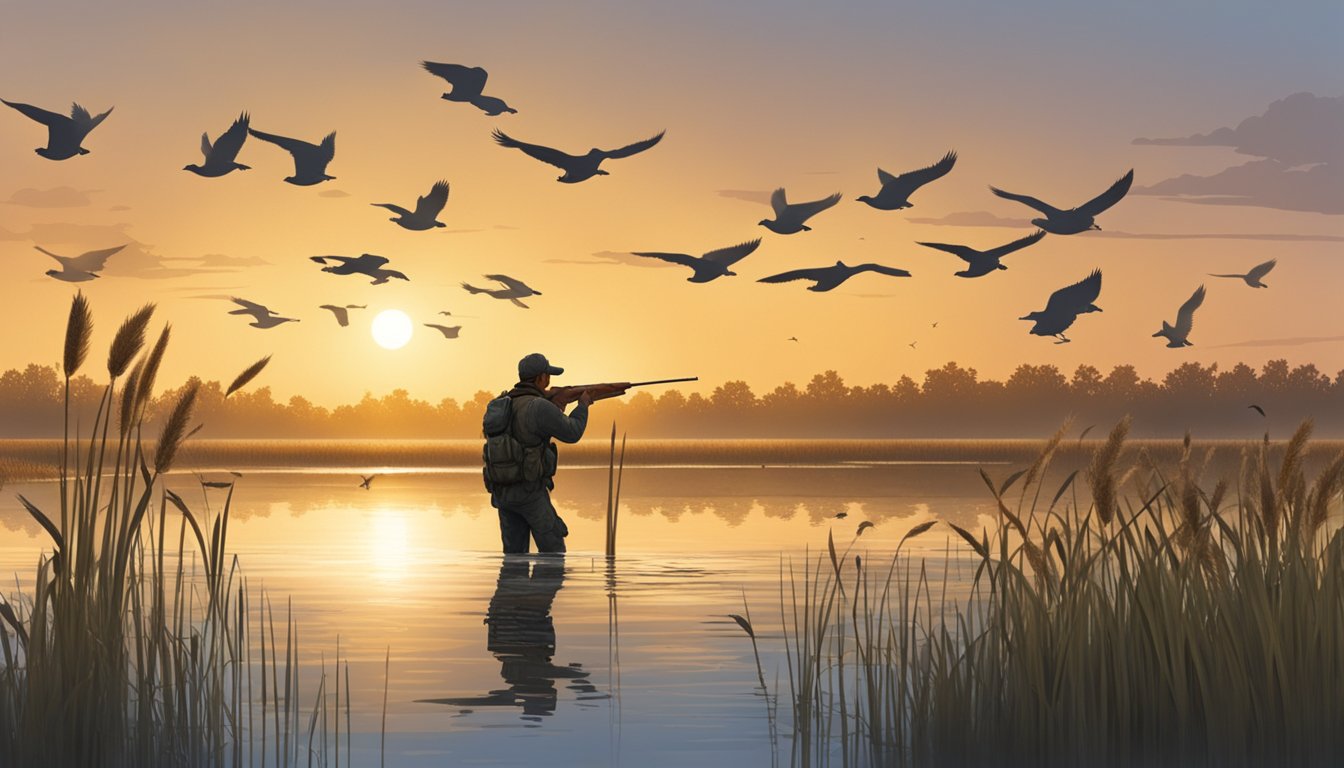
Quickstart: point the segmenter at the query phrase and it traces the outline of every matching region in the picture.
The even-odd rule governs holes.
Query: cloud
[[[90,205],[92,201],[88,194],[99,190],[79,190],[65,185],[44,190],[33,188],[23,188],[13,193],[7,203],[13,205],[36,208],[61,208],[82,207]]]
[[[1238,347],[1277,347],[1300,346],[1320,343],[1339,342],[1344,341],[1344,335],[1316,337],[1297,337],[1266,339],[1255,339],[1225,344],[1211,346],[1210,349]]]
[[[909,217],[908,221],[912,223],[940,226],[992,227],[1032,227],[1030,220],[1024,219],[1002,217],[986,211],[967,211],[951,213],[940,217]]]
[[[723,197],[745,201],[765,205],[770,205],[770,197],[772,193],[768,191],[742,190],[733,190],[718,190],[717,194]]]
[[[125,244],[125,248],[110,258],[101,273],[105,277],[164,279],[206,274],[232,273],[242,269],[269,263],[254,256],[238,257],[216,254],[185,257],[167,257],[156,252],[153,245],[140,242],[126,233],[127,224],[104,225],[64,223],[37,223],[26,233],[0,232],[0,239],[31,241],[62,255],[75,255],[90,250]],[[34,251],[34,267],[48,258]]]
[[[332,198],[340,198],[351,197],[350,193],[337,189],[327,189],[317,193],[319,197]]]
[[[592,253],[593,259],[546,259],[543,263],[585,265],[622,265],[642,267],[675,267],[679,265],[655,259],[636,256],[628,252],[601,251]]]
[[[1218,205],[1242,205],[1331,214],[1344,214],[1344,97],[1319,97],[1309,93],[1297,93],[1271,104],[1262,115],[1246,118],[1234,128],[1222,127],[1208,133],[1174,138],[1141,138],[1133,140],[1134,145],[1231,147],[1239,154],[1262,158],[1209,176],[1183,175],[1133,190],[1136,194],[1164,195],[1188,202]]]

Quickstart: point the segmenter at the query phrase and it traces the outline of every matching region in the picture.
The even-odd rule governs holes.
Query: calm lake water
[[[336,652],[349,661],[355,765],[378,765],[386,654],[390,651],[386,739],[389,766],[491,765],[678,766],[789,764],[788,685],[780,613],[781,568],[802,569],[825,553],[828,531],[842,551],[851,545],[870,563],[883,563],[909,528],[935,517],[978,530],[993,509],[973,463],[856,463],[783,467],[626,467],[623,479],[617,560],[609,573],[603,557],[607,469],[562,469],[554,498],[571,531],[567,558],[499,556],[498,525],[476,468],[427,471],[384,470],[367,491],[358,487],[360,469],[247,470],[237,482],[228,540],[254,592],[264,588],[280,621],[289,599],[299,628],[301,683],[310,708],[324,664],[330,676]],[[46,482],[13,484],[0,495],[0,574],[26,590],[38,554],[49,543],[14,498],[20,492],[42,508],[56,509],[57,486]],[[968,583],[974,565],[944,526],[905,545],[956,585]],[[193,473],[171,475],[168,484],[198,510],[222,504],[224,490],[204,490]],[[743,613],[744,596],[757,629],[769,698],[762,695],[750,640],[727,614]],[[769,701],[778,693],[779,737],[772,739]],[[876,524],[855,542],[856,526],[865,520]],[[226,472],[204,472],[205,480],[230,479]],[[988,466],[997,478],[1017,467]],[[1067,473],[1054,469],[1053,488]]]

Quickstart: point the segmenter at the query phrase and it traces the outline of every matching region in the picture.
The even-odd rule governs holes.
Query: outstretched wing
[[[502,283],[509,289],[516,291],[529,291],[533,290],[521,281],[502,274],[488,274],[483,277]]]
[[[1063,212],[1058,209],[1034,197],[1012,193],[990,186],[990,191],[997,196],[1025,204],[1043,213],[1048,217],[1056,215]]]
[[[953,168],[957,159],[956,151],[950,151],[939,161],[927,167],[913,171],[908,172],[892,178],[891,181],[901,184],[905,188],[912,191],[945,175]],[[879,177],[884,185],[889,182],[883,177],[883,172],[879,169]]]
[[[866,263],[856,266],[853,271],[856,273],[867,271],[895,277],[907,277],[912,276],[910,272],[906,270],[872,263]]]
[[[416,218],[424,217],[433,218],[445,207],[449,194],[449,183],[445,180],[440,180],[434,184],[427,195],[418,197],[414,214]]]
[[[1050,296],[1045,309],[1046,313],[1067,311],[1075,313],[1092,303],[1099,297],[1101,286],[1101,270],[1093,270],[1089,276],[1076,283],[1056,291]]]
[[[85,271],[93,272],[103,269],[109,257],[124,249],[128,245],[122,245],[116,247],[85,252],[69,261],[72,266]]]
[[[223,134],[217,137],[208,154],[208,160],[230,162],[235,160],[246,138],[249,128],[249,115],[244,111]]]
[[[1262,278],[1272,270],[1276,266],[1277,260],[1272,259],[1254,267],[1247,273],[1246,277],[1253,281],[1257,281]]]
[[[506,147],[518,149],[534,158],[563,169],[576,158],[558,150],[540,145],[531,144],[514,139],[496,128],[492,135],[497,144]]]
[[[277,314],[263,305],[251,301],[236,297],[231,297],[231,301],[240,306],[245,312],[252,313],[258,313],[264,317]]]
[[[1127,174],[1119,179],[1106,191],[1089,201],[1079,206],[1076,210],[1089,216],[1096,216],[1118,202],[1129,190],[1133,180],[1133,170],[1131,169]]]
[[[468,97],[481,94],[485,86],[489,74],[483,68],[452,64],[426,61],[422,61],[421,66],[428,72],[447,81],[453,86],[451,94],[460,97]]]
[[[665,130],[648,139],[627,145],[623,147],[613,150],[603,150],[602,154],[609,158],[616,159],[628,157],[647,150],[658,144],[665,134]]]
[[[917,241],[917,244],[927,247],[939,250],[955,255],[968,262],[972,261],[973,256],[978,254],[979,252],[966,246],[954,244],[948,244],[928,242],[921,242]]]
[[[72,103],[71,118],[78,124],[79,124],[86,134],[98,126],[112,112],[114,108],[110,108],[106,111],[96,116],[91,115],[87,109],[78,103]]]
[[[63,115],[28,104],[0,100],[6,105],[11,107],[33,120],[44,124],[48,126],[59,125],[67,122],[71,119]]]
[[[1038,229],[1032,234],[993,249],[986,253],[997,257],[1001,257],[1031,245],[1045,237],[1046,231]]]
[[[822,267],[820,268],[807,268],[789,271],[759,279],[758,282],[769,283],[778,283],[802,280],[820,281],[829,278],[835,267]]]
[[[653,258],[693,268],[697,268],[701,259],[692,255],[680,253],[654,252],[632,252],[632,255],[642,257]]]
[[[389,259],[378,255],[365,253],[354,259],[347,259],[345,260],[354,262],[353,267],[357,270],[369,270],[376,269],[389,263]]]
[[[1201,306],[1206,294],[1205,288],[1202,284],[1181,307],[1178,311],[1175,327],[1176,334],[1183,338],[1189,334],[1193,327],[1193,318],[1195,310]]]
[[[317,149],[316,145],[297,139],[263,132],[249,128],[247,132],[258,139],[272,143],[278,146],[294,155]],[[334,150],[334,137],[333,139],[333,152]]]
[[[837,193],[819,200],[795,204],[790,206],[798,217],[798,221],[805,221],[815,215],[835,205],[841,200],[841,193]]]
[[[731,246],[711,251],[703,255],[704,260],[721,264],[727,266],[735,263],[755,251],[761,243],[761,238]]]
[[[774,211],[775,217],[778,218],[788,206],[785,189],[781,187],[773,191],[770,198],[770,203]]]
[[[326,256],[311,256],[310,259],[315,262],[325,264],[329,260],[336,261],[342,264],[346,264],[357,260],[351,257],[331,255]]]

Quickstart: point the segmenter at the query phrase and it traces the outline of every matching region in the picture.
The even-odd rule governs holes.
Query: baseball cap
[[[564,368],[551,365],[547,358],[542,353],[531,353],[521,359],[518,364],[519,381],[528,381],[544,373],[554,376],[564,373]]]

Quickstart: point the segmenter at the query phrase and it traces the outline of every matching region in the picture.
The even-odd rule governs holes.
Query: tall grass
[[[283,645],[277,644],[275,611],[263,592],[255,608],[237,561],[226,553],[233,484],[226,484],[223,505],[199,515],[165,483],[185,441],[200,427],[191,426],[196,389],[188,386],[167,414],[153,444],[146,440],[147,407],[171,334],[165,325],[151,349],[143,349],[155,306],[147,305],[127,318],[115,335],[107,360],[108,379],[87,438],[71,434],[68,404],[60,453],[58,514],[50,514],[20,495],[22,505],[51,538],[51,554],[39,560],[31,592],[13,604],[0,597],[0,766],[218,766],[311,764],[312,749],[301,749],[297,626],[285,615]],[[94,321],[82,294],[75,296],[67,329],[63,370],[67,385],[86,360]],[[248,380],[261,372],[263,361],[245,371]]]
[[[1173,463],[1129,450],[1123,421],[1096,450],[1079,483],[1077,469],[1061,481],[1048,471],[1064,432],[1052,437],[1033,465],[998,482],[981,472],[997,510],[997,523],[981,533],[951,525],[978,569],[966,596],[948,598],[949,580],[898,554],[877,571],[835,554],[782,581],[782,615],[792,690],[795,763],[802,765],[1184,766],[1337,765],[1344,748],[1344,538],[1339,518],[1344,453],[1329,458],[1312,478],[1304,470],[1311,425],[1305,423],[1274,462],[1266,443],[1244,449],[1236,477],[1209,483],[1202,477],[1212,457],[1186,440]]]

